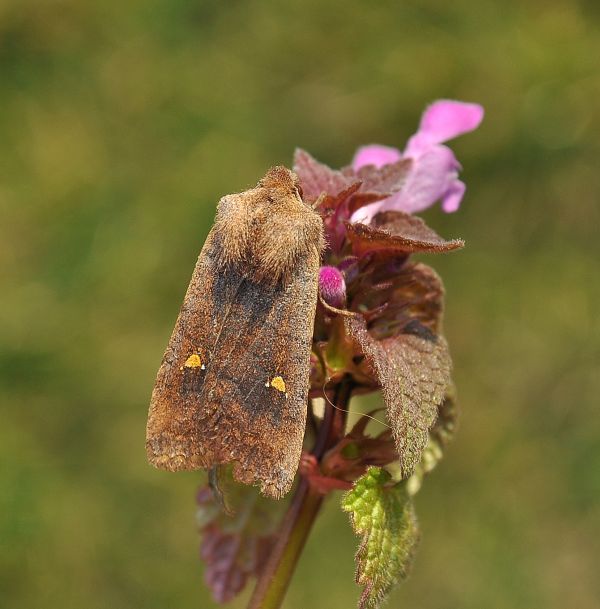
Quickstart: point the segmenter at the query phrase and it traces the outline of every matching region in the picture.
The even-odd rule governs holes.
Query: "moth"
[[[300,458],[306,419],[312,334],[318,293],[318,272],[324,244],[323,221],[315,209],[302,201],[298,177],[284,166],[275,166],[250,190],[220,199],[214,224],[201,251],[155,382],[147,423],[146,448],[151,465],[172,471],[208,468],[232,462],[234,479],[246,484],[259,484],[263,494],[277,499],[290,490]]]

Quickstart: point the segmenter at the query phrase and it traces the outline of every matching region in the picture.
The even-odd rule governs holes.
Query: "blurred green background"
[[[460,213],[446,216],[436,208],[426,212],[427,221],[445,236],[462,236],[468,243],[464,252],[430,259],[447,285],[446,331],[452,346],[462,411],[461,430],[447,457],[416,499],[423,537],[411,579],[394,593],[389,606],[444,609],[600,607],[600,505],[600,340],[598,263],[600,259],[600,4],[568,0],[375,2],[310,0],[281,2],[158,0],[3,0],[0,4],[0,392],[0,606],[15,609],[214,607],[203,584],[194,521],[194,492],[200,475],[159,473],[145,464],[144,423],[153,380],[196,258],[221,195],[249,187],[274,163],[289,164],[296,145],[335,167],[348,163],[357,145],[374,142],[403,146],[427,103],[441,96],[479,102],[487,108],[483,127],[451,144],[463,164],[468,190]],[[334,498],[329,503],[306,550],[286,602],[287,609],[353,607],[359,592],[353,581],[355,539]]]

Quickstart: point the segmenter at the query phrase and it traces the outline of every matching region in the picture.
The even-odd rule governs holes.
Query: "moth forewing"
[[[206,468],[234,461],[234,478],[248,484],[259,483],[264,495],[280,497],[290,489],[299,461],[306,419],[310,354],[317,295],[318,272],[323,241],[322,221],[318,214],[299,199],[296,175],[283,167],[273,167],[254,189],[221,199],[215,223],[201,252],[158,374],[150,405],[146,444],[149,461],[157,467],[172,470]]]

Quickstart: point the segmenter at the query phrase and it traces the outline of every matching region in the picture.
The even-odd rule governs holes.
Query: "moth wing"
[[[219,265],[219,245],[213,230],[202,250],[156,380],[149,413],[146,443],[149,461],[157,467],[172,470],[205,468],[234,461],[234,478],[246,484],[260,483],[264,495],[279,497],[290,490],[299,461],[305,427],[309,379],[310,352],[318,286],[319,248],[311,248],[310,253],[300,259],[292,276],[274,284],[252,281],[234,264],[223,270]]]

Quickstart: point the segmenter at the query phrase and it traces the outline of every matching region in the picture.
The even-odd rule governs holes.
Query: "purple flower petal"
[[[476,129],[482,121],[484,113],[483,107],[478,104],[447,100],[440,100],[430,105],[423,113],[418,131],[409,141],[404,153],[405,156],[418,156],[430,146],[441,143]]]
[[[360,208],[353,213],[350,218],[350,222],[357,223],[369,224],[374,216],[381,211],[385,211],[382,208],[383,204],[395,197],[390,197],[390,198],[367,205]],[[397,209],[392,206],[386,209]]]
[[[404,185],[401,190],[386,199],[358,209],[352,216],[351,221],[367,223],[380,211],[395,210],[411,213],[420,212],[441,200],[443,210],[448,213],[458,210],[466,188],[458,178],[458,172],[461,168],[452,151],[441,143],[477,128],[483,119],[484,110],[479,104],[448,100],[438,100],[429,106],[423,113],[418,131],[410,139],[402,155],[396,149],[377,145],[366,146],[359,149],[354,157],[353,166],[355,171],[364,165],[370,164],[379,168],[401,159],[412,159],[413,165]]]
[[[385,165],[391,164],[401,159],[402,155],[398,149],[381,145],[374,144],[360,147],[355,154],[352,164],[353,169],[357,170],[366,165],[373,165],[379,168]]]
[[[359,209],[353,215],[350,221],[356,221],[368,223],[373,216],[382,211],[395,210],[411,213],[416,213],[426,209],[445,196],[457,180],[457,171],[460,166],[453,153],[448,147],[441,145],[431,146],[429,151],[422,155],[419,159],[401,191],[390,197]],[[448,204],[456,206],[460,199],[450,197]]]
[[[466,189],[466,185],[460,180],[456,179],[450,186],[442,198],[442,210],[447,213],[452,213],[458,210]]]

